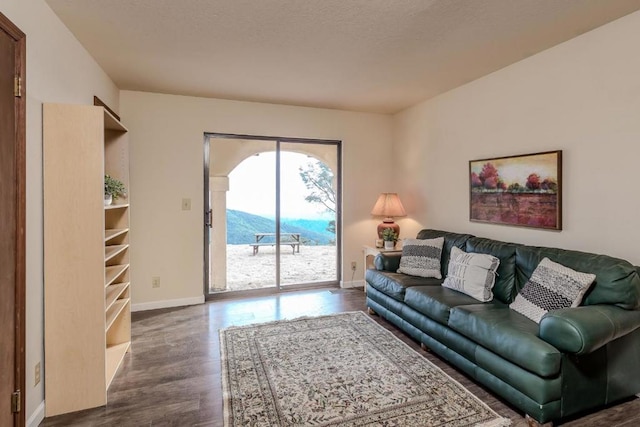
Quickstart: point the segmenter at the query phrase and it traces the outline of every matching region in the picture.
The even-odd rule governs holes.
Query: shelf
[[[107,311],[106,316],[106,326],[105,330],[108,331],[118,316],[123,310],[130,301],[129,297],[124,299],[116,300],[112,307]]]
[[[129,244],[124,244],[122,245],[116,245],[106,246],[105,249],[105,262],[108,261],[116,256],[128,248]]]
[[[107,346],[106,351],[106,388],[108,389],[117,371],[121,364],[124,357],[130,346],[130,342],[125,342],[117,345]]]
[[[130,230],[128,228],[125,228],[121,229],[109,229],[105,230],[105,242],[107,242],[112,239],[121,235],[122,235]]]
[[[109,130],[113,130],[123,132],[128,132],[127,128],[122,125],[120,121],[108,111],[104,108],[104,128]]]
[[[115,279],[129,267],[129,264],[122,265],[117,265],[105,267],[105,287],[110,285]]]
[[[111,285],[106,288],[105,297],[106,307],[106,311],[108,311],[119,297],[123,294],[129,285],[129,281],[125,283],[120,283]]]
[[[128,208],[129,206],[129,204],[127,203],[125,204],[114,204],[103,207],[106,209],[104,210],[121,209]]]

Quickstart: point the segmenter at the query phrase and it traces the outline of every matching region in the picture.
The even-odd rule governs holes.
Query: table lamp
[[[382,222],[377,226],[378,238],[382,239],[382,233],[385,228],[392,228],[399,237],[400,227],[394,222],[393,217],[402,217],[407,215],[397,193],[381,193],[376,202],[371,212],[372,215],[385,217]]]

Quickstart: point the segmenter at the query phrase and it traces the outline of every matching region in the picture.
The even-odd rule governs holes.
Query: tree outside
[[[337,198],[333,185],[334,176],[332,172],[325,163],[316,160],[310,162],[299,168],[299,175],[310,193],[305,198],[307,202],[321,205],[325,210],[325,212],[333,213],[335,218]],[[332,218],[327,226],[327,230],[335,235],[336,229],[336,221]]]

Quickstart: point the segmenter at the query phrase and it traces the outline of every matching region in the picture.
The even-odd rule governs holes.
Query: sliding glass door
[[[323,285],[337,285],[339,281],[339,222],[340,142],[212,134],[206,134],[205,140],[205,287],[208,294],[219,295],[234,292],[267,292],[281,289]]]

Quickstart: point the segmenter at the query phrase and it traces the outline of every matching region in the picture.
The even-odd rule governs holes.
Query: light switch
[[[183,211],[187,211],[191,210],[191,199],[189,198],[183,198],[182,201],[182,209]]]

